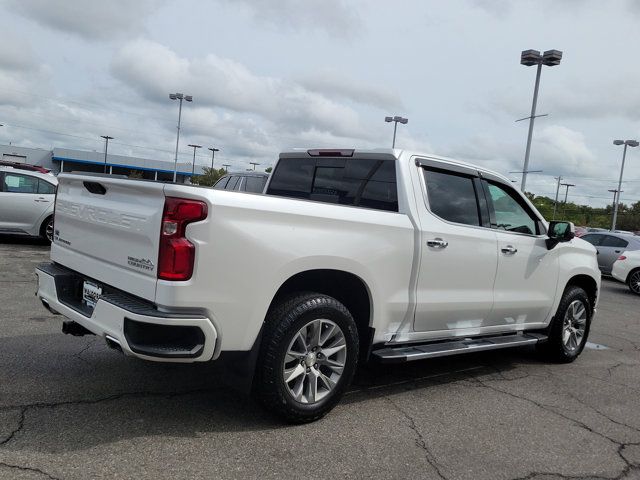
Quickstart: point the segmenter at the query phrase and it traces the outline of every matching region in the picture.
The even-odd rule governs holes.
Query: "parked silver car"
[[[580,237],[584,240],[595,246],[598,252],[598,262],[600,270],[603,274],[610,275],[612,271],[613,263],[617,260],[621,253],[625,251],[640,250],[640,237],[629,234],[610,232],[592,232]]]
[[[44,238],[51,241],[53,234],[53,216],[55,193],[58,182],[56,177],[41,167],[18,164],[14,165],[4,162],[0,162],[0,233],[25,235]]]

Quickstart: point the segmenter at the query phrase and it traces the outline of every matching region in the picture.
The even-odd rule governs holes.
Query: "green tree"
[[[266,174],[267,173],[271,173],[273,169],[272,167],[269,167],[265,169]]]
[[[224,168],[217,169],[208,167],[203,167],[204,174],[195,176],[191,180],[193,184],[204,186],[213,186],[226,172]]]

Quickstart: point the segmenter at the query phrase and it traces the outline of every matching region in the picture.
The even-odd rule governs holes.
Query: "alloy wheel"
[[[53,219],[52,219],[47,222],[47,224],[45,228],[45,234],[48,241],[51,242],[53,241],[54,223]]]
[[[306,324],[295,334],[288,347],[283,363],[283,379],[288,392],[294,400],[306,404],[313,404],[319,402],[333,391],[340,380],[344,371],[347,355],[346,340],[342,329],[333,321],[326,319],[314,319]]]
[[[563,324],[562,340],[565,347],[569,352],[573,352],[579,348],[585,333],[587,317],[587,309],[582,300],[574,300],[568,307],[565,313]]]
[[[640,294],[640,270],[635,272],[634,272],[629,279],[629,286],[633,293]]]

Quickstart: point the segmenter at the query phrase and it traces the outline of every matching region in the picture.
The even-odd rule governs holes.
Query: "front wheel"
[[[258,398],[266,408],[292,423],[303,423],[317,420],[327,413],[337,404],[352,380],[358,362],[358,335],[355,323],[349,311],[336,299],[319,293],[302,293],[284,300],[271,310],[267,316],[264,335],[256,369],[255,392]]]
[[[556,313],[549,329],[548,341],[540,346],[541,351],[547,358],[555,362],[566,363],[572,362],[580,355],[587,341],[593,312],[588,296],[582,288],[575,286],[569,286],[565,291],[559,305]]]
[[[637,294],[635,295],[640,295],[640,269],[636,269],[630,273],[627,280],[627,284],[631,292]]]

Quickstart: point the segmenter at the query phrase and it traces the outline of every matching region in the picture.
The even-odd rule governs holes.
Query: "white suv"
[[[55,194],[58,182],[56,177],[45,169],[41,167],[17,164],[0,164],[0,233],[38,236],[51,241],[53,234],[53,218]]]

